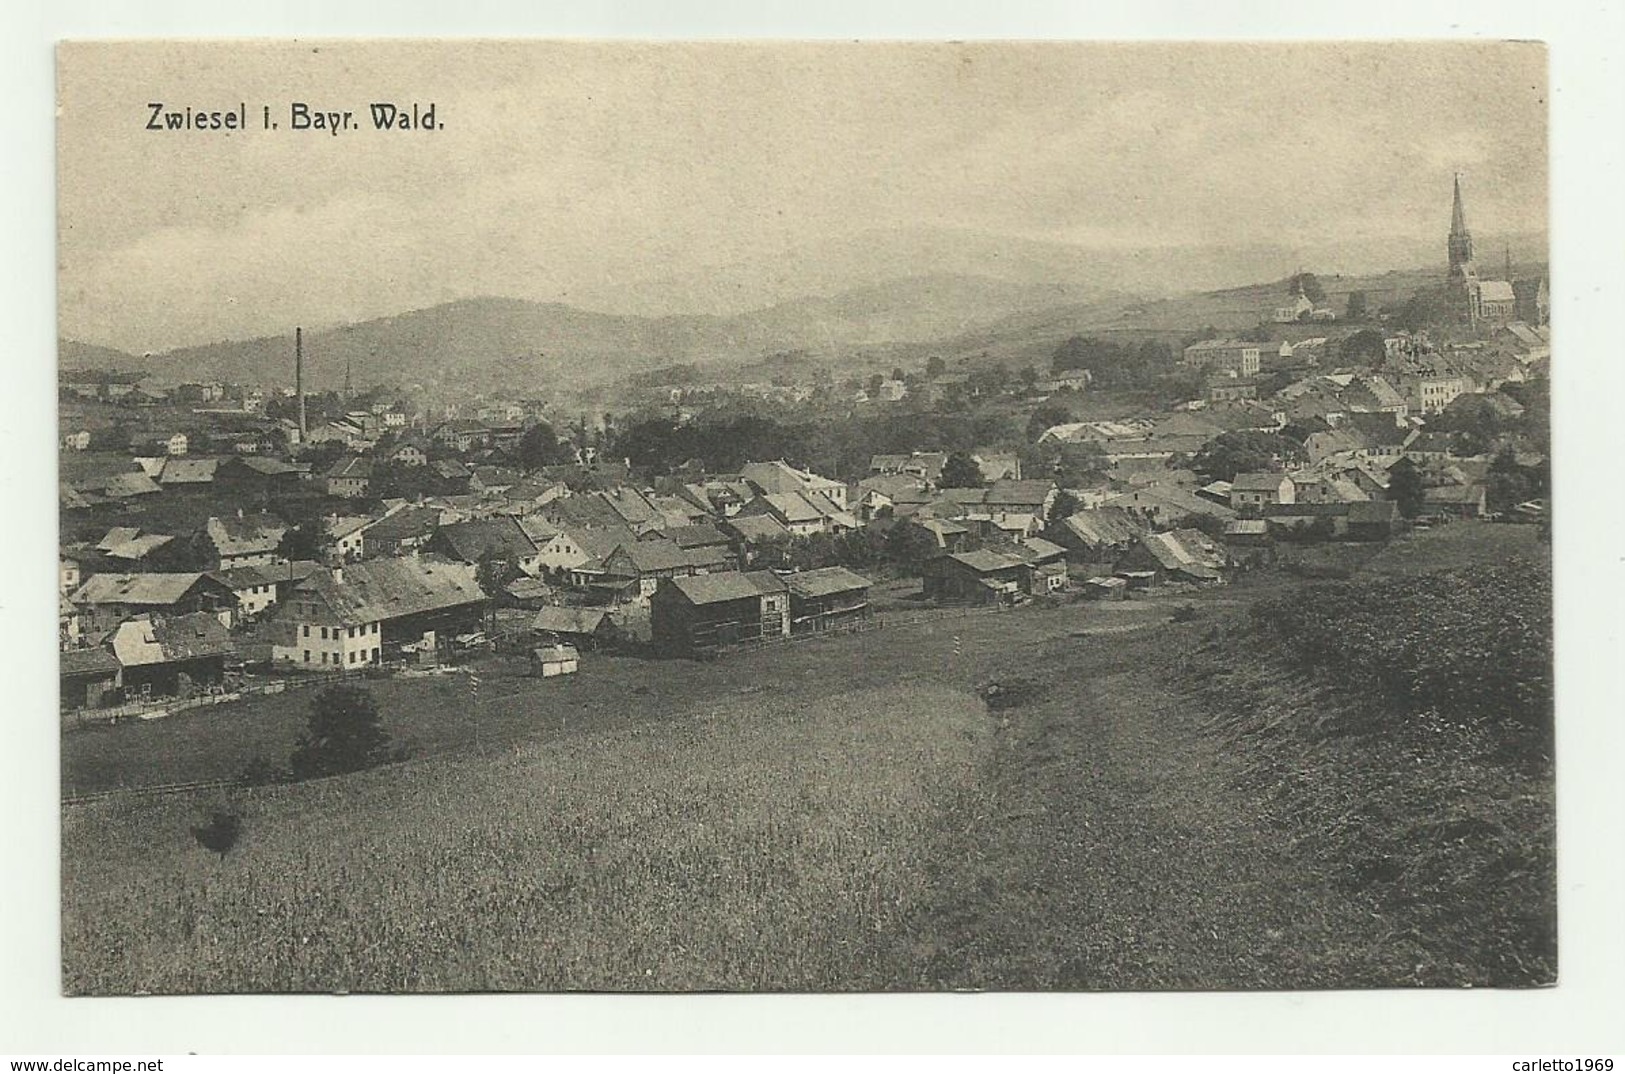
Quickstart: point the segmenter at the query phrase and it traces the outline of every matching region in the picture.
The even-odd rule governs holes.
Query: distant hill
[[[892,280],[829,297],[797,299],[733,317],[706,315],[652,317],[594,312],[566,305],[507,298],[469,299],[365,322],[305,332],[306,383],[313,391],[342,387],[347,367],[357,388],[377,383],[481,390],[502,387],[545,393],[551,389],[588,387],[641,371],[692,361],[716,365],[753,361],[778,352],[808,348],[830,357],[850,348],[957,335],[1019,311],[1037,309],[1070,296],[1063,286],[1018,283],[973,276],[930,276]],[[291,328],[285,335],[188,347],[140,358],[140,366],[165,379],[291,384],[295,351]],[[75,367],[99,364],[97,349],[76,347],[61,359]],[[127,367],[137,359],[107,350],[107,360]]]
[[[59,339],[58,344],[58,368],[66,370],[95,369],[134,372],[144,370],[147,360],[116,349],[82,342],[70,339]]]

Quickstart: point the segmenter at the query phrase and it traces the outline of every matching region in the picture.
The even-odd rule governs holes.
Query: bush
[[[323,690],[313,699],[306,731],[289,760],[294,779],[315,778],[358,771],[377,766],[389,759],[390,737],[383,727],[374,696],[361,686],[337,685]]]

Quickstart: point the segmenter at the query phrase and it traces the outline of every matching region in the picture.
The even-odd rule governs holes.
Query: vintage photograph
[[[1538,987],[1558,982],[1552,607],[1547,48],[1538,42],[153,41],[65,41],[57,51],[61,991],[71,996],[244,993],[1117,991]]]

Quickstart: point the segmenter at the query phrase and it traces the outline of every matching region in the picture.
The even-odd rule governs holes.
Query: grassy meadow
[[[982,701],[960,690],[917,686],[836,694],[810,705],[760,695],[735,699],[700,720],[506,749],[502,756],[400,766],[353,777],[236,793],[231,800],[104,802],[67,811],[64,832],[64,987],[73,994],[218,991],[653,990],[827,988],[873,974],[874,938],[926,894],[925,830],[975,784],[989,755],[991,729]],[[189,832],[219,804],[241,811],[246,831],[240,846],[219,858],[198,846]]]
[[[591,658],[573,679],[540,683],[499,660],[482,669],[480,750],[472,748],[470,687],[462,675],[375,684],[392,733],[421,747],[418,759],[355,776],[182,798],[114,798],[63,808],[63,971],[68,993],[511,990],[1161,989],[1541,985],[1555,975],[1552,775],[1548,757],[1507,748],[1499,710],[1472,690],[1500,646],[1517,646],[1536,671],[1549,638],[1548,560],[1531,527],[1457,523],[1379,546],[1326,546],[1313,566],[1336,566],[1335,576],[1258,571],[1236,586],[1112,604],[1075,604],[893,627],[710,663]],[[284,758],[311,694],[301,690],[221,711],[64,736],[64,770],[83,785],[164,782],[183,763],[229,774],[253,757]],[[1343,615],[1359,632],[1361,662],[1391,662],[1379,699],[1335,652]],[[201,848],[191,831],[221,808],[242,816],[241,843],[221,858]],[[1434,674],[1441,646],[1456,646],[1468,674]],[[1453,600],[1451,585],[1491,585],[1474,601]],[[1531,695],[1516,719],[1546,718]]]

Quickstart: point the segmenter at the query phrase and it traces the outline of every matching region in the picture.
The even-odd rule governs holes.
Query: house
[[[78,588],[81,583],[81,565],[78,559],[66,557],[59,557],[59,593],[66,594]]]
[[[1066,589],[1069,578],[1066,548],[1042,537],[1032,536],[1017,541],[1014,552],[1026,560],[1034,570],[1030,579],[1031,591],[1034,595],[1059,593]]]
[[[101,573],[92,575],[69,598],[80,609],[87,633],[99,633],[134,615],[149,613],[176,616],[205,611],[227,624],[235,613],[236,595],[224,584],[200,572],[185,573]]]
[[[273,495],[294,492],[310,475],[310,467],[260,455],[237,455],[221,461],[215,470],[214,484],[217,489],[240,500],[247,498],[264,499]]]
[[[531,623],[531,632],[581,649],[596,650],[613,645],[619,634],[612,616],[606,609],[559,606],[543,606]]]
[[[408,467],[421,467],[428,465],[429,459],[425,444],[414,438],[409,438],[401,440],[388,455],[389,462]]]
[[[731,538],[713,523],[701,522],[688,525],[671,527],[665,530],[665,537],[684,550],[704,550],[724,559],[732,558]]]
[[[346,498],[358,498],[366,496],[372,474],[372,459],[362,456],[351,456],[339,459],[327,472],[325,478],[327,495]]]
[[[784,524],[770,514],[739,514],[720,523],[718,527],[730,536],[730,543],[736,563],[747,567],[764,555],[769,555],[790,541],[792,533]]]
[[[541,571],[541,553],[520,522],[512,517],[503,516],[491,519],[466,521],[439,527],[424,547],[462,563],[477,564],[488,558],[493,558],[532,577]]]
[[[1125,507],[1101,507],[1078,512],[1063,520],[1049,531],[1058,543],[1079,562],[1110,564],[1133,546],[1146,529],[1144,521]]]
[[[226,663],[236,652],[226,627],[213,614],[198,612],[171,616],[147,613],[127,619],[117,626],[107,644],[123,669],[122,684],[126,694],[161,696],[184,695],[193,684],[217,684],[223,681]]]
[[[970,542],[971,528],[954,520],[924,517],[911,520],[908,524],[915,527],[922,532],[937,550],[950,553],[962,551]]]
[[[869,613],[868,593],[871,584],[869,580],[843,567],[834,566],[792,573],[783,578],[790,595],[791,633],[812,633],[841,626],[867,618]]]
[[[123,667],[110,648],[105,647],[65,650],[59,655],[60,706],[63,711],[100,707],[109,700],[117,697],[122,684]]]
[[[1295,483],[1289,475],[1278,473],[1244,473],[1236,475],[1232,482],[1230,506],[1236,510],[1256,510],[1265,505],[1292,504],[1296,498]]]
[[[1036,516],[1041,526],[1047,519],[1059,489],[1052,480],[1027,480],[1001,479],[990,483],[981,502],[989,513],[1028,514]]]
[[[370,515],[346,516],[333,515],[324,520],[324,539],[323,552],[329,556],[345,561],[359,560],[363,557],[365,545],[365,532],[375,521]]]
[[[219,463],[217,458],[191,457],[172,457],[165,459],[157,478],[157,484],[165,491],[207,491],[213,487]]]
[[[233,625],[256,617],[274,604],[276,600],[275,568],[265,568],[257,566],[239,566],[208,572],[208,576],[231,589],[236,598],[237,605]]]
[[[985,549],[933,557],[923,565],[923,592],[927,599],[948,602],[992,603],[1014,603],[1030,590],[1031,565],[1022,556]]]
[[[910,513],[931,500],[931,496],[926,490],[925,479],[914,476],[896,474],[871,476],[858,482],[856,512],[861,521],[868,523],[888,511],[895,516]]]
[[[1021,468],[1019,456],[1012,452],[990,452],[984,451],[971,455],[972,461],[976,463],[984,480],[990,483],[1000,481],[1021,479]]]
[[[1347,535],[1350,540],[1375,541],[1386,540],[1391,537],[1398,520],[1398,504],[1388,500],[1368,500],[1349,504],[1347,519]]]
[[[1262,347],[1259,343],[1224,339],[1212,339],[1198,342],[1184,349],[1180,364],[1188,369],[1221,370],[1229,372],[1240,378],[1256,377],[1261,367]]]
[[[161,550],[172,546],[175,539],[172,535],[156,534],[143,534],[133,539],[106,550],[107,559],[117,561],[120,566],[138,563],[148,560]]]
[[[1083,590],[1084,599],[1099,600],[1124,600],[1128,597],[1129,582],[1126,578],[1111,576],[1094,576],[1085,580]]]
[[[579,669],[579,654],[576,648],[566,643],[532,649],[530,656],[532,675],[545,678],[577,673]]]
[[[1480,518],[1486,513],[1486,487],[1481,484],[1467,485],[1447,485],[1423,489],[1422,511],[1423,515],[1463,518]]]
[[[821,495],[843,512],[847,509],[848,490],[844,483],[793,467],[781,460],[764,463],[748,463],[741,470],[742,479],[763,495],[804,493],[811,497]]]
[[[748,641],[789,636],[791,632],[790,591],[786,583],[771,571],[727,571],[712,574],[662,578],[650,601],[652,642],[657,649],[673,654],[693,655]]]
[[[189,446],[188,437],[183,433],[175,433],[163,442],[166,454],[172,457],[183,456],[187,454]]]
[[[89,448],[92,438],[90,431],[80,429],[62,434],[60,443],[63,450],[74,451],[83,451]]]
[[[434,535],[439,526],[441,511],[432,506],[405,504],[387,513],[383,517],[362,526],[356,531],[360,536],[362,557],[395,556],[423,548]]]
[[[914,452],[910,454],[880,454],[871,457],[870,474],[876,476],[911,477],[934,485],[939,482],[942,470],[948,457],[946,452]]]
[[[1156,575],[1155,581],[1210,583],[1223,581],[1225,571],[1230,565],[1230,558],[1224,546],[1196,529],[1178,529],[1169,532],[1145,534],[1124,560],[1123,568],[1128,571],[1150,571]]]
[[[1236,517],[1235,511],[1228,506],[1214,503],[1186,490],[1167,484],[1156,484],[1146,488],[1127,491],[1103,500],[1100,507],[1126,509],[1154,526],[1171,524],[1191,515],[1201,515],[1228,521]]]
[[[83,643],[83,623],[78,609],[65,594],[59,594],[59,650],[64,651],[80,648]]]
[[[627,528],[619,526],[600,528],[581,526],[558,526],[540,517],[528,516],[519,523],[537,547],[537,562],[540,569],[556,573],[570,572],[591,562],[599,562],[621,544],[636,541],[638,536]]]
[[[454,636],[477,631],[488,599],[477,583],[473,566],[428,555],[364,561],[310,574],[279,600],[274,617],[279,632],[273,640],[272,660],[279,665],[314,670],[352,670],[375,665],[418,649],[431,654],[445,650]]]
[[[793,536],[804,536],[819,533],[842,532],[859,528],[857,520],[824,495],[791,492],[761,494],[741,508],[741,516],[768,515],[785,527]]]
[[[714,549],[702,548],[684,549],[668,539],[638,540],[621,544],[602,560],[603,577],[600,586],[612,601],[642,602],[651,598],[661,580],[728,569],[726,556]]]
[[[278,550],[289,527],[270,514],[234,518],[210,517],[206,522],[202,534],[205,553],[215,561],[214,567],[221,570],[243,566],[275,564],[283,559]]]

